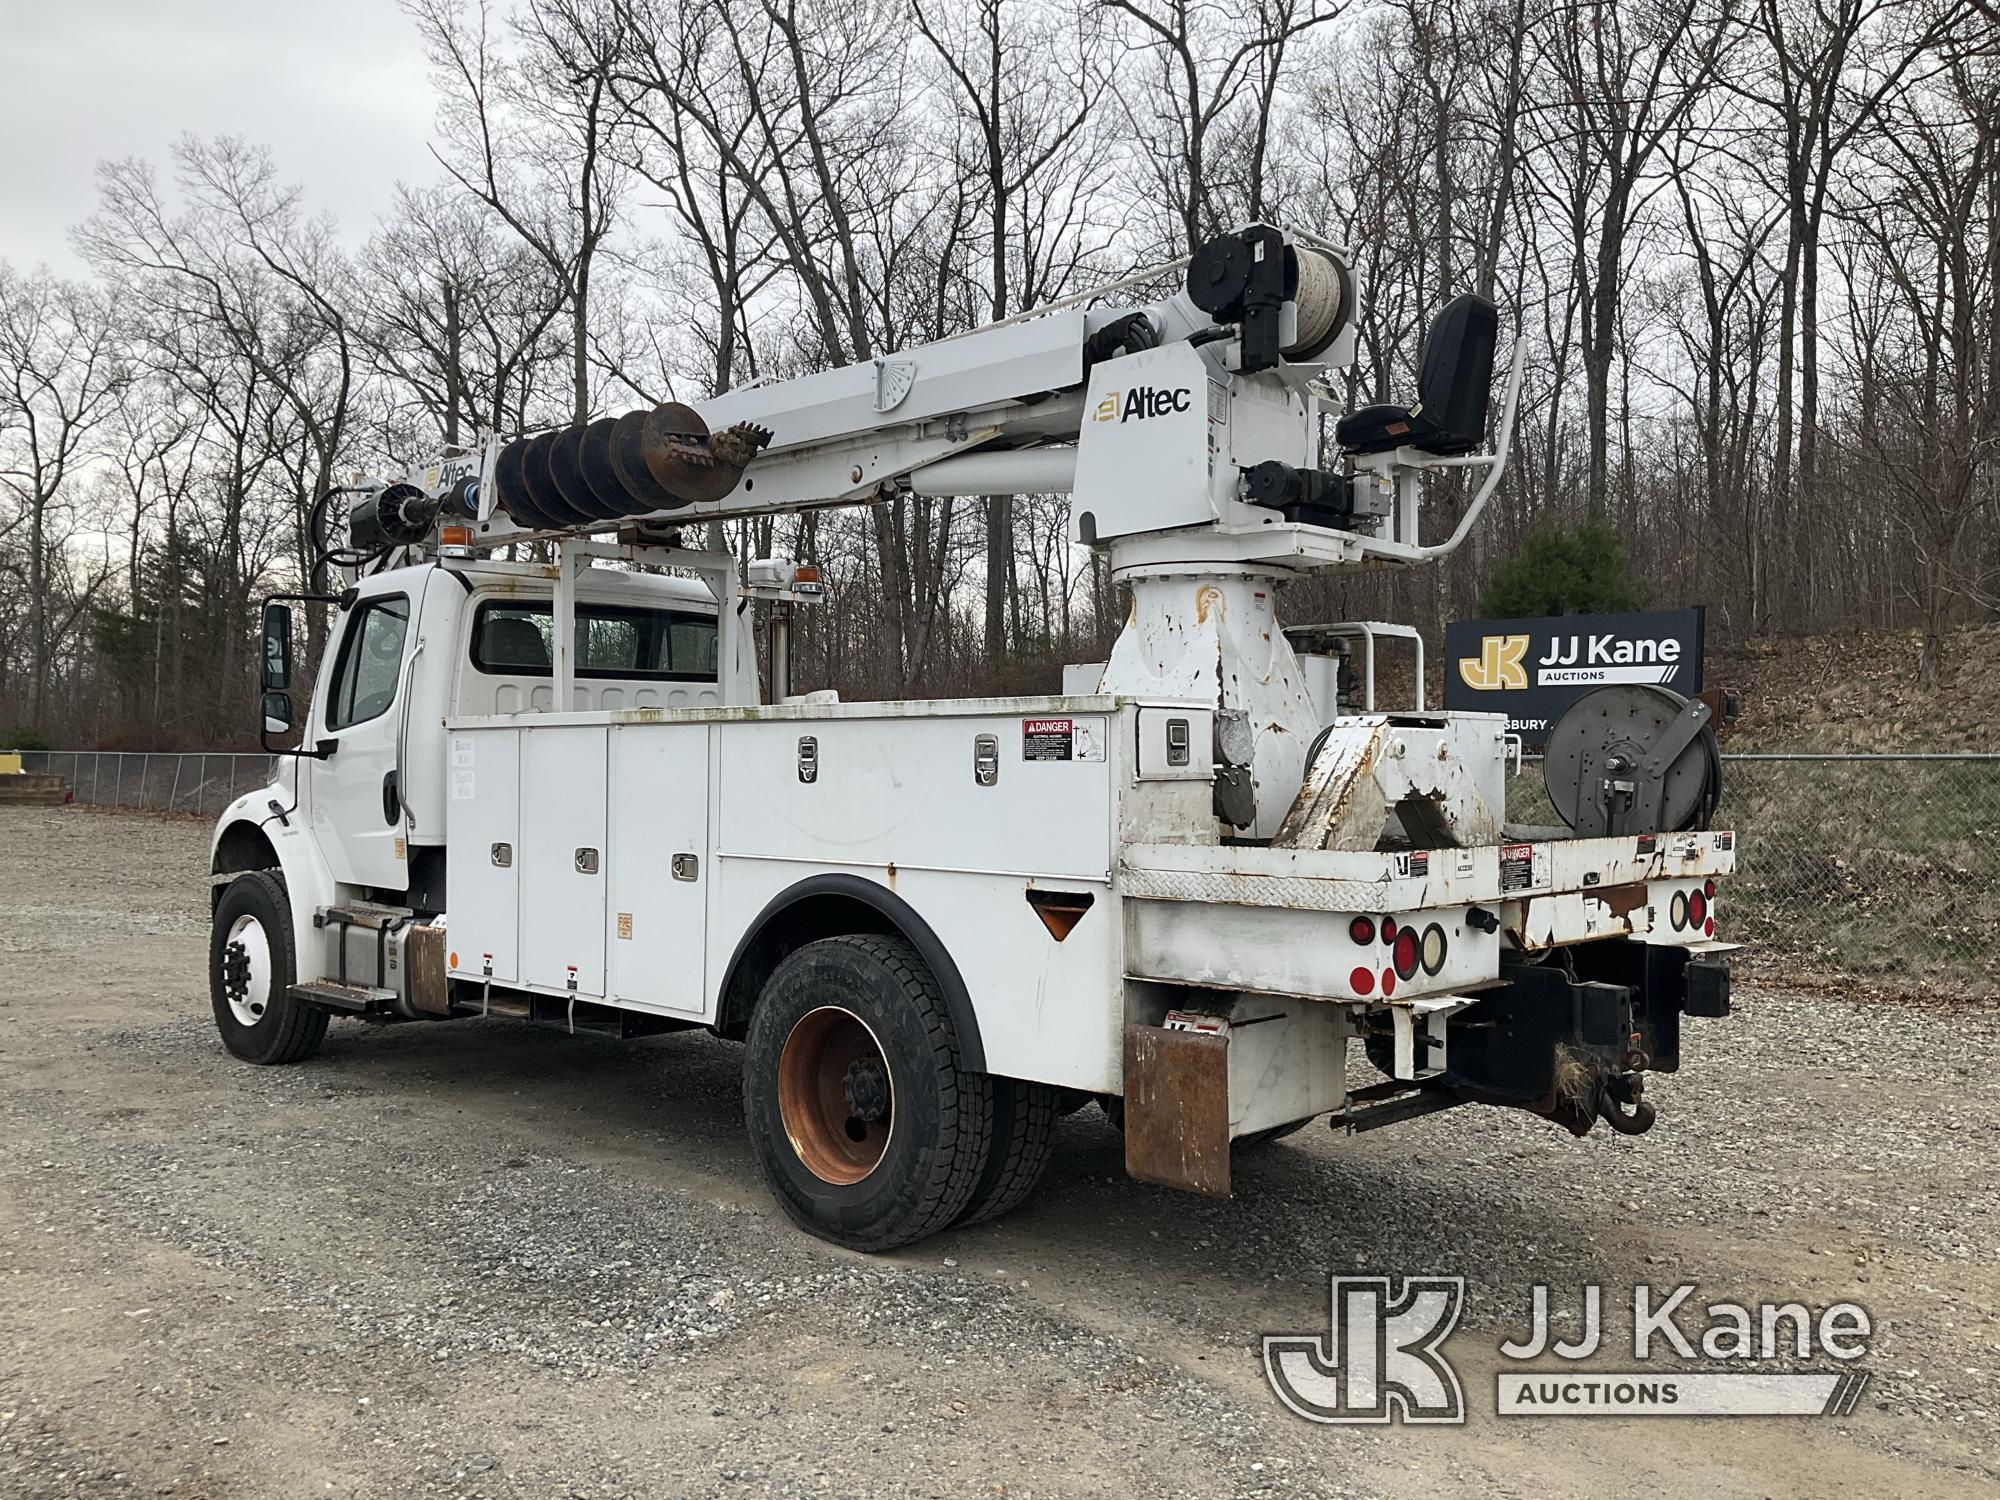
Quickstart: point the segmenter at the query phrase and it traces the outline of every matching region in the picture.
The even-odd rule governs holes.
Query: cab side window
[[[327,729],[340,730],[381,716],[393,704],[400,679],[410,606],[405,595],[368,600],[353,613],[342,641],[328,698]]]

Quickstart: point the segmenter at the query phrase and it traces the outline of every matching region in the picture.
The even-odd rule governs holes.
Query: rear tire
[[[856,933],[812,942],[787,955],[769,979],[753,1012],[746,1039],[744,1098],[746,1128],[767,1182],[790,1218],[808,1232],[854,1250],[873,1252],[904,1246],[945,1228],[963,1212],[979,1185],[992,1148],[992,1081],[960,1069],[960,1043],[935,978],[911,944],[898,937]]]
[[[283,878],[269,870],[241,873],[225,888],[216,905],[212,926],[210,958],[211,1001],[218,1031],[226,1048],[238,1058],[264,1066],[304,1061],[319,1052],[329,1020],[324,1009],[291,998],[290,989],[296,978],[291,911]]]
[[[1041,1182],[1054,1155],[1057,1121],[1062,1113],[1059,1091],[1048,1085],[997,1077],[991,1080],[993,1091],[993,1122],[991,1148],[973,1196],[956,1223],[963,1228],[1005,1215],[1024,1202]]]

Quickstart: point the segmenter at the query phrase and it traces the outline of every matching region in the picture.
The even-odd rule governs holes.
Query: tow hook
[[[1597,1114],[1615,1131],[1630,1136],[1642,1135],[1651,1128],[1656,1118],[1656,1110],[1643,1099],[1643,1077],[1624,1074],[1607,1080],[1597,1099]],[[1623,1105],[1630,1105],[1630,1114],[1625,1112]]]

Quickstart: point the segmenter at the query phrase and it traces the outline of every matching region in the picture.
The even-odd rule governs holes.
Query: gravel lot
[[[2000,1473],[2000,1203],[1994,1166],[2000,1014],[1741,992],[1731,1021],[1690,1023],[1688,1073],[1656,1082],[1661,1125],[1645,1140],[1568,1135],[1509,1111],[1464,1110],[1345,1142],[1316,1127],[1239,1166],[1236,1201],[1209,1203],[1126,1181],[1118,1138],[1093,1110],[1066,1121],[1062,1153],[1042,1194],[1012,1218],[870,1260],[795,1233],[766,1196],[740,1131],[735,1048],[692,1033],[622,1046],[498,1021],[380,1028],[337,1022],[320,1059],[296,1069],[255,1070],[228,1059],[213,1036],[206,995],[206,826],[78,811],[0,810],[0,1495],[645,1495],[691,1494],[1878,1495],[1991,1494]],[[1862,1301],[1877,1317],[1870,1388],[1851,1420],[1503,1420],[1492,1414],[1498,1342],[1524,1327],[1529,1286],[1543,1280],[1567,1308],[1587,1280],[1627,1307],[1635,1281],[1757,1300]],[[1448,1347],[1472,1406],[1465,1428],[1321,1428],[1290,1418],[1262,1383],[1258,1333],[1324,1331],[1329,1271],[1465,1275],[1470,1306]],[[1613,1317],[1603,1369],[1631,1365]]]

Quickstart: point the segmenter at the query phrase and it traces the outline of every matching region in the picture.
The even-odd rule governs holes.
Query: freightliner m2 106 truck
[[[1646,1078],[1680,1066],[1684,1017],[1726,1015],[1730,995],[1713,913],[1734,838],[1709,826],[1720,779],[1707,708],[1655,687],[1613,684],[1589,695],[1557,727],[1544,768],[1561,827],[1510,826],[1506,784],[1519,759],[1501,716],[1436,711],[1360,700],[1337,652],[1392,627],[1314,625],[1296,651],[1276,608],[1287,582],[1329,572],[1420,566],[1459,545],[1501,480],[1520,383],[1520,342],[1501,356],[1499,309],[1477,296],[1448,301],[1428,334],[1414,403],[1339,413],[1327,374],[1353,361],[1359,291],[1344,249],[1257,224],[1205,244],[1162,300],[1081,299],[866,363],[481,445],[346,492],[338,591],[266,605],[263,661],[267,734],[297,733],[274,784],[232,804],[214,833],[211,980],[216,1026],[233,1054],[266,1065],[311,1058],[334,1018],[415,1025],[508,1017],[628,1038],[698,1027],[742,1044],[745,1127],[772,1192],[800,1226],[844,1245],[876,1251],[1013,1209],[1048,1166],[1060,1113],[1094,1101],[1123,1129],[1128,1170],[1145,1180],[1226,1196],[1233,1156],[1322,1117],[1355,1132],[1466,1104],[1521,1108],[1573,1130],[1651,1126]],[[813,570],[691,546],[711,520],[879,501],[897,495],[1070,494],[1073,534],[1129,593],[1130,616],[1110,655],[1059,696],[851,704],[790,688],[791,623],[819,594]],[[293,680],[294,607],[328,610],[328,644],[315,682]],[[1461,519],[1426,541],[1422,500],[1441,470],[1464,475]],[[1495,366],[1507,379],[1488,443]],[[1350,1042],[1373,1068],[1349,1081]]]

